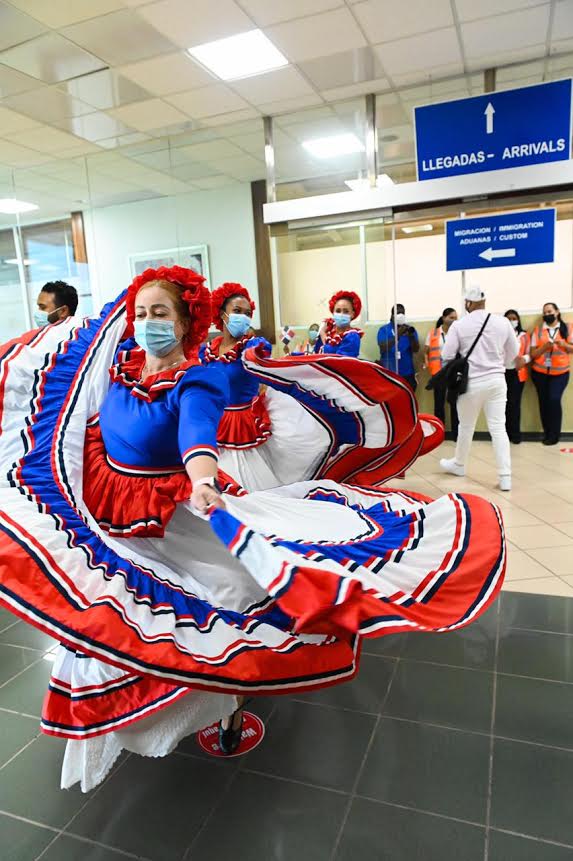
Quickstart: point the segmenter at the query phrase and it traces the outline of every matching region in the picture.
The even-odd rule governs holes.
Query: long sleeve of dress
[[[185,465],[193,458],[199,456],[210,456],[218,460],[217,437],[217,430],[225,408],[229,400],[227,380],[218,368],[203,369],[202,379],[198,379],[185,386],[179,398],[179,412],[178,441],[182,460]]]

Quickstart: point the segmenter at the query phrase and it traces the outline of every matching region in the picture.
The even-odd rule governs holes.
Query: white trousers
[[[492,442],[499,477],[511,475],[511,464],[510,445],[505,426],[505,415],[507,395],[507,388],[504,374],[497,375],[469,381],[467,392],[458,398],[457,407],[459,422],[458,437],[455,455],[456,463],[465,467],[468,459],[478,416],[483,408]]]

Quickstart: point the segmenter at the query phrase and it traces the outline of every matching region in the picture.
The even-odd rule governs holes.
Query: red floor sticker
[[[560,449],[561,453],[573,453],[573,448],[562,448]]]
[[[263,723],[259,717],[252,713],[245,711],[243,718],[242,738],[238,748],[231,756],[240,756],[256,748],[262,742],[265,732],[265,728]],[[213,756],[229,758],[222,753],[219,747],[218,740],[218,731],[219,725],[218,722],[198,732],[196,737],[199,745],[204,751]]]

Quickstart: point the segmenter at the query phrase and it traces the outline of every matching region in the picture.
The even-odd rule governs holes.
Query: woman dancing
[[[483,499],[452,494],[433,502],[411,494],[372,487],[406,449],[413,460],[424,441],[411,390],[378,366],[336,356],[275,360],[248,349],[244,361],[261,380],[297,395],[322,421],[331,441],[324,463],[324,478],[248,494],[217,468],[216,431],[228,398],[228,383],[217,362],[200,368],[193,357],[211,316],[202,277],[179,267],[147,271],[96,320],[69,319],[17,339],[0,350],[0,455],[9,468],[0,483],[0,604],[62,642],[43,711],[42,731],[68,739],[61,785],[79,783],[87,790],[102,780],[123,748],[149,756],[165,756],[188,734],[220,719],[231,751],[240,737],[240,701],[245,694],[287,693],[344,682],[356,674],[362,638],[400,631],[452,630],[470,623],[490,605],[500,588],[505,567],[505,548],[499,510]],[[133,333],[139,347],[128,352],[116,347]],[[353,484],[336,482],[335,475],[353,472]],[[292,448],[298,445],[297,430],[292,428]]]
[[[319,331],[319,335],[314,348],[316,353],[329,354],[335,354],[347,356],[358,357],[360,350],[360,341],[363,336],[363,331],[352,326],[352,322],[359,317],[362,307],[361,299],[354,291],[343,291],[336,292],[329,300],[329,309],[332,316],[324,321]]]

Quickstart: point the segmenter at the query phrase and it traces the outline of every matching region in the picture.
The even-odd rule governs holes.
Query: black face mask
[[[552,313],[548,314],[543,315],[543,319],[545,323],[549,325],[553,324],[556,320],[556,315]]]

